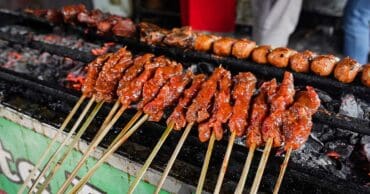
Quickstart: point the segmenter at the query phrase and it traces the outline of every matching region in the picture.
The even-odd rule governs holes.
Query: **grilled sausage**
[[[364,65],[363,68],[361,79],[363,84],[368,87],[370,87],[370,64],[366,64],[368,65]]]
[[[292,55],[296,53],[297,52],[293,50],[288,48],[279,47],[271,51],[272,52],[268,54],[267,58],[269,63],[274,66],[277,67],[282,68],[287,67],[289,63],[289,59]]]
[[[261,45],[254,49],[253,48],[252,55],[252,60],[257,63],[262,64],[266,64],[267,62],[267,55],[271,52],[272,48],[271,46],[267,45]]]
[[[243,39],[235,42],[232,49],[232,55],[237,58],[240,59],[244,59],[249,57],[252,51],[256,46],[256,42],[250,40],[244,39]]]
[[[357,74],[360,70],[361,66],[357,61],[348,57],[346,57],[339,62],[338,62],[334,70],[334,75],[336,79],[343,83],[351,83],[355,78]]]
[[[322,76],[326,76],[330,75],[333,70],[335,65],[338,61],[338,60],[339,59],[332,55],[321,55],[317,57],[311,62],[311,71],[318,75]]]
[[[221,56],[229,56],[231,53],[232,47],[233,45],[236,41],[236,39],[227,37],[225,37],[215,41],[213,45],[213,50],[214,54]]]
[[[212,44],[217,40],[221,38],[219,37],[214,35],[206,34],[202,34],[197,37],[194,42],[194,49],[197,51],[201,51],[206,52],[212,49]]]
[[[311,52],[313,51],[306,50],[306,51],[298,53],[295,54],[290,57],[290,66],[293,71],[303,73],[308,73],[310,69],[310,62],[316,55],[316,53]]]

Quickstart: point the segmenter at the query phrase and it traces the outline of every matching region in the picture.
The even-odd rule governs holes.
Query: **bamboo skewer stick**
[[[138,111],[124,127],[121,131],[111,143],[109,147],[108,146],[107,150],[118,142],[119,139],[123,137],[126,133],[135,123],[140,117],[143,113],[142,111]]]
[[[201,194],[202,192],[202,191],[206,176],[209,164],[213,149],[215,140],[215,135],[213,131],[210,139],[207,150],[203,164],[200,177],[198,183],[196,191],[196,194]]]
[[[228,144],[224,158],[220,171],[217,181],[216,186],[214,192],[216,194],[220,193],[221,188],[225,173],[226,173],[229,160],[234,143],[236,137],[236,133],[234,132],[232,132],[230,137],[229,140]]]
[[[101,126],[97,133],[95,137],[91,142],[89,146],[80,160],[74,169],[71,173],[67,178],[65,182],[63,183],[58,192],[64,192],[65,190],[73,179],[77,174],[80,169],[88,158],[90,156],[91,152],[95,150],[97,146],[101,141],[109,130],[110,128],[107,127],[109,122],[111,122],[112,118],[115,114],[120,105],[119,101],[116,101],[116,102]],[[125,109],[126,108],[121,108],[118,113],[114,116],[118,119]]]
[[[107,158],[113,154],[122,144],[126,142],[126,141],[142,124],[148,119],[148,115],[144,115],[132,128],[128,130],[126,134],[122,136],[122,138],[118,140],[115,144],[110,146],[104,153],[103,155],[97,162],[88,172],[79,182],[79,183],[74,186],[70,192],[71,193],[77,193],[88,181],[97,169],[105,162]]]
[[[194,124],[195,123],[189,123],[186,127],[172,155],[171,156],[167,165],[160,180],[156,189],[155,194],[157,194],[160,192],[161,188],[165,181],[180,151],[191,129]]]
[[[147,159],[143,166],[135,177],[136,177],[134,181],[130,186],[128,193],[131,194],[132,194],[139,182],[144,175],[146,171],[147,170],[157,154],[161,147],[164,143],[168,136],[172,130],[174,126],[174,124],[172,121],[167,127],[162,135],[156,145],[153,149],[151,153]]]
[[[265,167],[267,163],[272,146],[273,140],[272,138],[269,138],[265,146],[265,148],[261,159],[257,170],[256,175],[253,182],[250,193],[252,194],[256,194],[258,190],[259,186],[260,183],[262,178]]]
[[[249,171],[252,161],[254,154],[254,152],[256,148],[256,144],[252,144],[250,148],[249,149],[248,155],[244,166],[243,169],[241,176],[235,191],[235,194],[242,194],[245,184]]]
[[[32,191],[36,186],[39,182],[42,176],[44,176],[44,175],[49,168],[52,163],[56,161],[59,155],[59,154],[70,139],[75,131],[76,131],[78,127],[86,115],[93,104],[95,100],[95,96],[93,96],[89,101],[85,108],[83,110],[81,114],[78,118],[76,122],[74,124],[72,128],[69,132],[67,136],[52,155],[44,166],[40,173],[39,174],[36,178],[30,189],[28,193],[31,193]]]
[[[290,146],[285,156],[283,163],[282,163],[280,171],[277,182],[276,182],[273,192],[273,194],[278,194],[283,178],[289,161],[292,150],[292,149]]]
[[[60,127],[57,132],[54,136],[52,140],[48,145],[48,146],[32,170],[23,183],[21,187],[18,192],[18,194],[22,194],[27,186],[27,184],[31,181],[32,177],[34,177],[37,170],[41,165],[44,160],[51,150],[52,147],[55,143],[58,137],[64,130],[81,105],[85,99],[87,97],[84,95],[82,95],[72,109]]]
[[[38,194],[42,192],[47,186],[54,176],[64,162],[72,151],[74,147],[80,139],[83,134],[86,130],[102,106],[103,104],[103,102],[99,102],[95,107],[81,127],[79,131],[78,131],[76,135],[72,140],[72,142],[68,145],[67,149],[59,160],[55,163],[53,161],[53,165],[54,165],[51,169],[47,177],[40,187],[37,192]]]

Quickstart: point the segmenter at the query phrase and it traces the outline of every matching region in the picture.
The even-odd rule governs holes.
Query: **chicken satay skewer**
[[[269,96],[271,104],[270,110],[270,114],[264,121],[262,126],[262,130],[263,138],[266,143],[264,151],[258,167],[257,172],[252,185],[251,192],[252,194],[256,194],[258,190],[262,177],[264,170],[266,166],[270,151],[271,151],[272,147],[279,147],[282,143],[282,139],[280,130],[282,126],[282,117],[288,106],[292,104],[294,100],[294,93],[295,95],[293,75],[288,72],[284,72],[284,78],[278,90],[275,95],[271,97]]]
[[[77,110],[84,100],[85,98],[89,97],[94,98],[91,102],[91,103],[95,100],[95,97],[93,94],[95,83],[99,73],[105,61],[109,59],[110,55],[111,54],[106,54],[108,55],[103,55],[96,58],[95,60],[88,64],[87,69],[87,75],[84,83],[82,89],[83,94],[70,113],[53,139],[48,146],[48,147],[39,160],[29,175],[26,179],[18,192],[18,194],[24,193],[23,192],[26,187],[28,183],[36,173],[37,169],[39,169],[46,156],[48,155],[51,150],[52,146],[65,128]],[[81,121],[86,114],[90,107],[86,106],[84,110],[82,110],[82,113],[87,112],[83,115],[84,116],[80,115]],[[70,134],[74,134],[74,130],[70,130]],[[81,123],[76,123],[73,125],[79,127],[77,126]],[[38,178],[37,176],[36,179]]]
[[[127,108],[127,106],[121,105],[118,99],[116,102],[103,123],[99,129],[96,135],[89,145],[89,146],[80,160],[69,176],[67,178],[60,188],[58,192],[62,193],[66,190],[70,182],[71,182],[90,155],[96,148],[97,146],[115,123],[117,121]],[[133,64],[132,56],[130,52],[127,52],[124,48],[117,52],[117,57],[121,57],[115,66],[113,66],[111,72],[106,73],[109,76],[102,76],[98,79],[97,83],[104,83],[108,79],[111,81],[108,81],[116,84],[111,84],[117,86],[120,79],[123,76],[126,76],[126,73],[123,75],[123,72]],[[110,91],[116,89],[116,87],[111,87]],[[106,84],[100,84],[104,86]],[[117,111],[118,107],[120,109]]]
[[[162,87],[159,93],[154,100],[145,105],[143,109],[144,112],[149,115],[149,120],[154,121],[158,121],[162,118],[165,108],[173,104],[180,96],[183,92],[186,86],[190,82],[192,75],[190,71],[185,74],[176,76],[171,78],[167,84]],[[174,127],[175,122],[170,122],[167,126],[164,132],[146,161],[135,177],[136,177],[134,181],[130,186],[128,193],[133,193],[133,192],[141,179],[152,162],[163,144]]]
[[[174,127],[175,130],[179,130],[184,127],[185,129],[177,145],[168,162],[160,180],[157,186],[155,193],[159,193],[161,188],[165,181],[183,145],[195,122],[190,120],[185,128],[186,122],[187,124],[185,113],[185,108],[190,104],[192,99],[196,96],[202,84],[207,77],[203,74],[198,74],[193,79],[192,84],[189,88],[184,91],[184,95],[179,101],[176,107],[167,120],[168,124],[172,122],[175,124]]]
[[[262,143],[261,126],[264,119],[265,119],[268,112],[267,96],[273,96],[276,90],[277,84],[275,79],[272,80],[263,83],[259,90],[260,90],[258,94],[255,98],[252,105],[252,110],[251,114],[250,125],[247,130],[247,135],[246,144],[249,148],[248,155],[239,181],[235,191],[236,194],[242,194],[247,177],[252,161],[256,147],[259,147]]]
[[[133,102],[135,102],[141,97],[142,89],[144,85],[151,76],[156,69],[168,65],[167,63],[162,60],[168,61],[169,60],[163,57],[157,57],[153,62],[147,61],[145,63],[144,71],[137,77],[124,83],[122,83],[121,88],[118,89],[118,95],[122,104],[127,107]],[[140,109],[136,114],[131,120],[117,136],[105,152],[110,152],[110,149],[117,149],[114,143],[119,143],[118,138],[123,137],[121,138],[126,138],[124,135],[131,125],[141,116],[142,112]],[[144,122],[146,120],[142,121],[144,117],[147,118],[149,116],[145,115],[139,121]],[[132,73],[138,74],[138,70],[133,70]],[[95,172],[90,171],[91,175]],[[136,129],[140,127],[141,126],[137,126]],[[146,55],[151,58],[152,56]],[[179,63],[178,66],[182,66]],[[156,93],[154,90],[154,96]]]
[[[296,150],[304,144],[308,138],[311,131],[312,125],[312,115],[316,113],[320,105],[320,100],[318,96],[313,87],[307,86],[306,91],[302,91],[297,94],[297,97],[295,102],[284,115],[283,126],[283,133],[285,137],[285,146],[286,154],[283,162],[281,166],[280,172],[276,183],[274,187],[273,193],[276,194],[279,192],[279,189],[283,179],[288,163],[292,150]]]
[[[229,160],[234,143],[236,136],[241,137],[245,132],[245,128],[247,127],[248,113],[250,101],[255,90],[256,80],[255,76],[249,72],[244,73],[240,73],[234,77],[234,87],[232,91],[232,96],[234,100],[234,105],[232,109],[232,114],[230,118],[228,123],[231,133],[226,151],[224,158],[217,181],[214,193],[220,193],[221,188],[224,176],[226,172]]]
[[[18,194],[22,194],[27,186],[27,184],[31,181],[32,177],[34,177],[37,170],[38,169],[39,169],[42,163],[51,150],[52,146],[56,143],[58,137],[59,137],[75,114],[83,102],[86,98],[85,94],[84,96],[83,94],[74,106],[60,127],[57,132],[54,136],[52,140],[48,145],[48,146],[32,170],[23,183],[21,187],[18,191]]]
[[[104,102],[110,102],[114,99],[113,91],[115,90],[119,80],[123,73],[123,72],[131,63],[126,61],[131,61],[132,57],[131,53],[124,47],[115,53],[111,55],[108,60],[104,63],[103,67],[96,80],[94,91],[98,103],[95,108],[96,112],[93,111],[87,119],[72,141],[69,145],[67,150],[64,154],[53,167],[50,172],[46,179],[38,190],[38,193],[41,193],[43,189],[45,189],[56,173],[60,168],[64,162],[72,152],[74,146],[78,141],[86,130],[99,110],[102,106]],[[122,114],[126,108],[121,108],[118,113]],[[109,118],[104,120],[104,124],[107,123]],[[111,113],[107,116],[110,116],[114,113]],[[39,180],[41,177],[39,175]]]
[[[217,83],[219,84],[218,90],[215,94],[215,98],[212,113],[212,117],[206,122],[199,124],[199,137],[202,142],[206,141],[208,134],[212,128],[212,133],[207,150],[204,162],[202,167],[201,174],[199,179],[197,188],[196,193],[200,194],[202,191],[206,176],[215,140],[221,140],[223,135],[222,124],[227,122],[231,114],[232,110],[230,103],[230,97],[231,75],[229,71],[223,71],[221,79],[219,79]]]

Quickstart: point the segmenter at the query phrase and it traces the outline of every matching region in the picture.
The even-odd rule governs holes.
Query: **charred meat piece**
[[[370,87],[370,64],[366,64],[368,65],[364,65],[363,68],[362,72],[361,79],[362,82],[365,86]]]
[[[212,110],[212,114],[211,118],[207,121],[199,124],[198,129],[198,135],[200,142],[204,142],[209,140],[211,133],[211,129],[214,134],[217,140],[221,140],[223,136],[224,131],[222,127],[222,124],[226,123],[231,115],[232,108],[230,104],[230,95],[231,79],[231,75],[229,71],[225,71],[222,76],[222,77],[218,82],[218,88],[219,88],[216,92],[213,106]]]
[[[269,63],[274,66],[279,68],[283,68],[287,67],[289,63],[289,59],[292,55],[296,53],[297,52],[293,50],[288,48],[280,47],[281,48],[276,48],[271,51],[268,55],[267,58]]]
[[[155,56],[153,54],[147,53],[148,54],[141,55],[135,58],[134,60],[134,64],[126,70],[119,83],[117,92],[118,91],[119,91],[123,88],[128,86],[131,81],[141,73],[144,69],[145,64],[149,63],[153,60],[151,59]]]
[[[233,38],[228,37],[224,37],[217,40],[213,43],[213,53],[220,56],[230,56],[232,49],[233,45],[237,40]]]
[[[161,88],[170,78],[174,76],[181,75],[183,69],[181,64],[175,62],[171,62],[169,63],[163,64],[163,66],[157,68],[155,72],[153,77],[144,84],[142,92],[142,98],[140,102],[138,104],[138,109],[141,109],[156,96],[158,92]]]
[[[96,97],[97,101],[112,102],[116,95],[116,91],[119,81],[122,76],[124,71],[133,63],[132,56],[131,52],[127,51],[126,48],[122,48],[110,57],[108,61],[106,61],[100,73],[96,82],[95,88],[96,92]]]
[[[81,4],[77,4],[79,5],[69,5],[62,7],[61,12],[63,16],[64,22],[67,23],[75,24],[77,21],[77,15],[82,12],[87,12],[85,5]]]
[[[251,145],[255,145],[257,147],[262,145],[263,143],[261,131],[262,124],[265,118],[267,117],[269,109],[268,100],[267,96],[272,95],[276,93],[277,85],[277,83],[275,79],[272,80],[264,83],[262,85],[259,89],[260,90],[257,96],[254,98],[252,106],[250,120],[250,124],[247,131],[246,145],[251,148]]]
[[[186,124],[185,111],[188,106],[199,90],[203,82],[205,81],[206,77],[204,74],[200,74],[193,76],[192,83],[190,87],[184,91],[183,97],[180,99],[177,105],[167,120],[167,124],[174,122],[174,128],[175,130],[179,130],[184,127],[185,127]]]
[[[58,10],[54,9],[51,9],[47,10],[46,16],[45,16],[47,20],[53,23],[59,23],[63,22],[63,17],[62,13]]]
[[[81,23],[85,24],[90,27],[96,27],[99,22],[103,20],[106,16],[102,11],[98,9],[95,9],[89,12],[82,12],[78,13],[77,18],[77,20]]]
[[[260,64],[267,64],[267,55],[271,52],[272,48],[271,46],[267,45],[261,45],[254,49],[253,49],[252,53],[252,57],[251,55],[253,61]]]
[[[117,21],[117,23],[113,26],[112,31],[114,35],[124,37],[134,37],[136,31],[136,27],[132,20],[128,19],[124,19]]]
[[[334,71],[334,75],[336,79],[343,83],[351,83],[355,78],[357,74],[360,70],[361,69],[361,65],[355,60],[348,57],[346,57],[344,58],[336,64]]]
[[[102,68],[104,63],[110,58],[112,54],[110,53],[108,54],[102,55],[98,57],[93,61],[87,65],[87,72],[84,83],[82,87],[82,92],[84,96],[90,97],[92,96],[95,90],[95,84],[100,72]]]
[[[271,99],[270,114],[264,121],[262,127],[262,131],[263,139],[266,143],[266,141],[271,138],[273,139],[273,147],[277,147],[281,146],[282,142],[281,129],[283,117],[283,114],[287,107],[293,103],[295,94],[294,85],[293,75],[288,72],[284,72],[284,78],[277,91],[275,95]]]
[[[213,42],[221,38],[219,37],[214,35],[208,34],[201,34],[203,35],[198,35],[194,42],[194,48],[196,51],[200,51],[207,52],[211,50],[212,48]]]
[[[155,71],[158,67],[164,66],[164,64],[163,63],[159,63],[152,61],[154,62],[145,62],[144,66],[144,70],[136,77],[131,80],[132,81],[126,82],[125,86],[120,88],[117,92],[120,101],[122,105],[127,107],[132,103],[137,102],[140,98],[142,94],[142,89],[144,85],[153,75]]]
[[[188,109],[186,115],[186,119],[188,123],[195,123],[195,122],[199,123],[204,121],[209,118],[209,115],[208,110],[211,104],[211,102],[216,92],[217,88],[217,85],[218,79],[219,81],[226,70],[221,67],[217,67],[212,74],[208,79],[208,80],[203,83],[200,90],[197,95],[193,100],[192,103]]]
[[[162,42],[165,37],[169,32],[168,30],[160,28],[159,26],[150,23],[142,22],[139,24],[140,32],[140,41],[152,45],[154,45],[162,43]]]
[[[97,33],[102,35],[106,35],[110,34],[113,27],[119,22],[123,20],[123,18],[119,16],[115,15],[110,15],[105,18],[105,19],[98,22],[97,27],[96,25],[98,31],[97,32]]]
[[[321,56],[317,56],[311,63],[311,71],[318,75],[323,76],[327,76],[331,74],[333,70],[335,65],[338,61],[338,60],[335,56],[331,55],[319,55]]]
[[[177,28],[173,28],[165,37],[163,41],[166,45],[179,47],[182,48],[191,48],[196,37],[195,33],[192,31],[191,27],[187,26],[183,26],[185,27]]]
[[[191,81],[192,74],[189,70],[187,73],[181,75],[177,75],[171,78],[160,90],[158,94],[155,98],[155,99],[150,102],[144,106],[143,111],[144,113],[149,115],[149,121],[153,121],[158,122],[162,117],[164,113],[165,108],[172,105],[180,96],[184,90],[187,84]]]
[[[248,72],[243,72],[245,73],[240,73],[234,77],[234,87],[232,91],[232,96],[234,100],[234,104],[232,110],[232,114],[229,121],[228,125],[231,132],[235,132],[238,137],[239,137],[245,134],[245,131],[248,124],[248,112],[250,104],[251,99],[255,90],[256,81],[257,81],[256,77],[252,73]]]
[[[320,105],[320,100],[315,90],[311,87],[307,86],[307,91],[303,91],[298,93],[298,97],[296,101],[284,114],[282,131],[284,136],[285,146],[286,151],[291,148],[295,150],[301,147],[307,140],[310,134],[312,126],[312,115],[316,113],[317,110]]]
[[[232,48],[232,55],[237,58],[240,59],[245,59],[249,57],[252,51],[256,46],[256,42],[250,40],[244,39],[243,39],[235,42]]]
[[[308,73],[310,70],[310,62],[315,58],[316,54],[311,51],[307,50],[306,51],[300,52],[297,53],[292,55],[290,58],[290,66],[293,71],[303,73]]]

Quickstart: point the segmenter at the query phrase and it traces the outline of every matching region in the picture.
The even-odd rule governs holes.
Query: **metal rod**
[[[269,138],[265,146],[265,148],[261,159],[257,170],[256,175],[253,182],[250,193],[252,194],[256,194],[258,190],[263,174],[265,167],[267,163],[272,146],[273,140],[272,138]]]
[[[291,156],[292,148],[293,147],[290,147],[287,152],[285,156],[284,160],[281,166],[280,172],[276,183],[273,191],[273,194],[278,194],[280,188],[285,172],[286,171],[290,156]]]
[[[116,101],[116,102],[101,126],[93,140],[91,142],[89,146],[82,157],[73,170],[62,185],[57,193],[62,193],[66,190],[70,183],[77,174],[78,172],[90,155],[96,148],[101,141],[108,132],[110,130],[109,123],[115,123],[118,119],[123,113],[126,109],[125,107],[121,107],[117,113],[118,114],[115,114],[120,105],[119,101]],[[115,117],[112,119],[113,115]]]
[[[88,181],[94,173],[106,160],[109,157],[124,143],[125,143],[128,138],[148,119],[148,115],[144,115],[130,130],[128,130],[126,134],[113,145],[112,145],[105,151],[103,155],[97,162],[88,172],[72,189],[69,193],[78,193],[78,192]]]
[[[155,194],[157,194],[160,192],[161,188],[165,181],[180,151],[191,129],[194,124],[195,123],[189,123],[186,127],[173,153],[170,158],[168,163],[164,171],[156,189]]]
[[[235,191],[235,194],[242,194],[249,171],[252,161],[256,147],[256,144],[252,144],[249,149],[248,155],[244,166],[243,169],[241,176]]]
[[[224,158],[220,171],[217,181],[216,186],[214,192],[214,194],[216,194],[220,193],[221,188],[225,173],[226,173],[229,160],[234,143],[236,135],[236,133],[234,132],[232,132],[230,137],[229,140],[228,144]]]
[[[27,185],[35,175],[36,172],[41,165],[44,160],[51,150],[52,147],[55,143],[57,139],[64,130],[68,124],[69,122],[77,111],[85,99],[87,97],[84,95],[82,95],[72,109],[60,127],[50,143],[49,142],[48,146],[36,164],[33,168],[30,173],[27,177],[23,183],[21,187],[18,191],[18,194],[22,194],[24,191]]]
[[[95,96],[93,96],[89,101],[85,108],[83,110],[81,114],[76,121],[73,126],[69,133],[68,132],[67,136],[63,141],[52,155],[44,166],[40,173],[32,185],[28,193],[31,193],[36,186],[49,168],[51,164],[52,163],[56,161],[60,153],[64,147],[68,142],[86,115],[93,104],[95,100]]]
[[[196,191],[196,194],[201,194],[202,192],[202,191],[206,176],[209,164],[213,149],[215,140],[215,135],[213,131],[210,139],[207,150],[203,164],[200,177],[198,183]]]
[[[40,187],[37,192],[39,194],[45,189],[56,173],[62,165],[72,151],[74,147],[80,139],[83,134],[86,130],[96,115],[102,106],[104,102],[99,102],[87,118],[79,130],[76,135],[72,140],[72,142],[68,145],[67,149],[62,156],[56,163],[54,161],[53,163],[53,167],[49,168],[51,169],[47,177]]]
[[[156,145],[153,149],[151,153],[142,167],[138,173],[135,177],[136,177],[133,183],[130,185],[128,193],[131,194],[132,194],[141,179],[144,175],[147,170],[157,154],[163,144],[172,130],[174,126],[174,124],[172,121],[167,127],[162,135]]]

